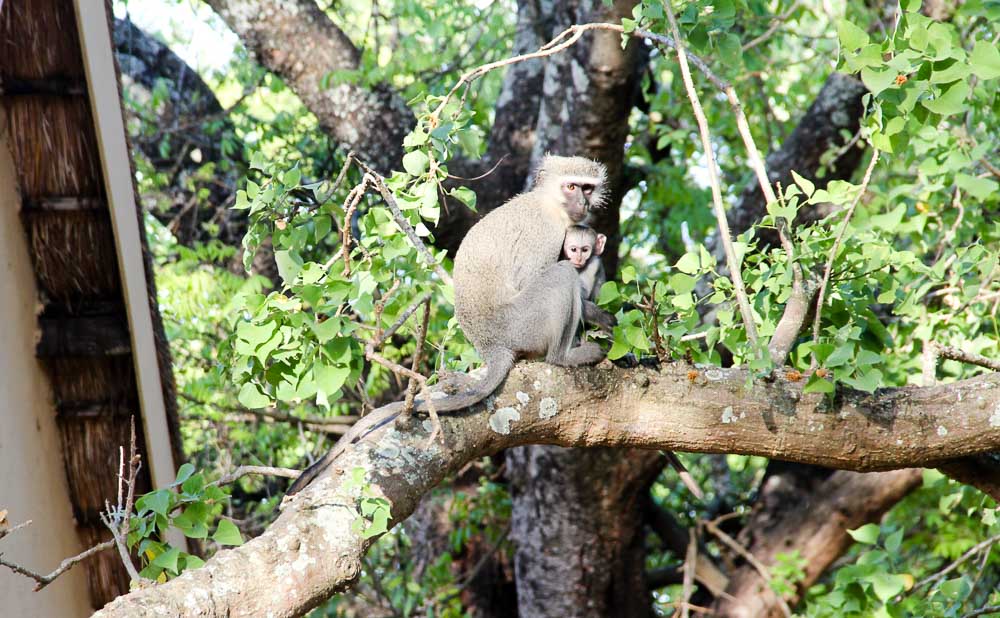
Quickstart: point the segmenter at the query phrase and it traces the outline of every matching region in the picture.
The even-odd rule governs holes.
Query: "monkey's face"
[[[561,191],[563,199],[564,207],[571,220],[576,223],[586,220],[589,215],[596,186],[595,182],[567,180],[561,183]]]
[[[590,242],[584,242],[567,239],[564,246],[564,253],[573,266],[578,269],[582,269],[585,265],[591,256],[594,248]]]

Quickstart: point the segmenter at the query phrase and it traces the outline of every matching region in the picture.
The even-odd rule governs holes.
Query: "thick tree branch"
[[[361,54],[345,33],[336,26],[313,0],[206,0],[209,4],[237,34],[262,65],[282,78],[317,118],[321,127],[346,148],[384,173],[398,166],[403,153],[402,140],[414,125],[415,119],[403,100],[388,86],[379,86],[369,89],[346,81],[323,89],[323,80],[330,72],[360,69]]]
[[[393,525],[408,517],[425,493],[473,458],[521,444],[544,443],[568,446],[607,446],[758,455],[852,470],[883,470],[932,465],[947,460],[1000,449],[1000,376],[990,375],[934,387],[886,389],[871,395],[843,390],[835,398],[802,394],[802,383],[779,380],[746,387],[747,373],[737,369],[709,369],[692,383],[687,365],[670,366],[661,370],[602,368],[566,370],[542,364],[523,364],[516,367],[497,396],[475,410],[443,417],[443,439],[428,446],[424,429],[419,422],[406,429],[386,427],[365,440],[348,446],[326,473],[295,498],[273,525],[261,536],[236,549],[219,552],[205,566],[152,589],[136,591],[109,604],[98,616],[153,616],[180,614],[195,608],[209,616],[296,616],[351,585],[360,574],[362,556],[374,539],[364,539],[350,525],[357,519],[361,488],[348,483],[355,468],[367,470],[365,495],[379,495],[391,502]],[[280,593],[256,593],[281,581]]]
[[[836,472],[812,491],[808,500],[775,513],[767,510],[757,511],[745,528],[754,537],[749,549],[755,560],[767,565],[775,565],[777,554],[798,551],[805,564],[805,577],[789,604],[797,603],[802,592],[817,581],[835,560],[841,556],[853,542],[847,531],[879,519],[892,506],[921,483],[921,470],[912,468],[887,472],[864,474],[846,471]],[[762,578],[759,567],[747,564],[734,571],[725,595],[719,596],[712,615],[728,618],[773,617],[787,615],[782,602]]]

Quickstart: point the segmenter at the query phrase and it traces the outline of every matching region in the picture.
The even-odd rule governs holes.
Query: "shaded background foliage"
[[[183,409],[185,450],[196,467],[217,474],[239,463],[303,468],[328,448],[344,426],[322,421],[357,414],[404,395],[406,382],[364,358],[362,343],[426,291],[434,298],[420,372],[469,369],[477,360],[452,319],[449,289],[417,257],[380,199],[369,192],[350,215],[345,200],[363,174],[353,165],[340,185],[334,182],[353,151],[388,178],[410,223],[444,261],[476,218],[466,203],[486,213],[523,188],[533,161],[544,151],[594,156],[609,165],[615,197],[595,224],[613,239],[605,263],[613,277],[600,299],[620,317],[609,356],[662,356],[661,361],[749,364],[763,374],[769,369],[741,327],[711,216],[704,157],[673,55],[647,42],[595,33],[559,56],[490,73],[440,116],[433,110],[465,70],[537,48],[570,24],[605,20],[667,33],[663,10],[658,2],[311,2],[130,2],[116,5],[116,47],[128,84],[129,124]],[[820,274],[849,204],[859,202],[836,260],[818,341],[803,332],[788,363],[806,374],[815,355],[826,376],[811,375],[808,388],[826,392],[837,382],[864,390],[919,382],[922,349],[933,342],[995,357],[1000,353],[998,239],[997,2],[979,0],[958,3],[710,0],[674,4],[687,44],[740,93],[756,141],[786,201],[767,205],[749,169],[732,112],[712,84],[697,74],[738,249],[761,335],[769,338],[791,292],[791,268],[774,232],[781,216],[791,220],[798,264]],[[668,614],[681,598],[687,530],[724,515],[721,527],[772,566],[769,584],[740,555],[711,535],[701,537],[699,552],[728,579],[728,598],[697,583],[691,601],[721,615],[740,615],[739,602],[757,602],[760,614],[781,614],[773,589],[804,616],[959,615],[999,601],[997,560],[986,545],[939,580],[923,581],[1000,531],[994,498],[932,471],[877,478],[731,455],[682,457],[708,495],[694,500],[658,453],[526,448],[471,465],[370,552],[361,585],[317,611],[317,615],[545,615]],[[278,479],[241,480],[225,511],[249,536],[265,527],[286,484]],[[788,542],[794,531],[827,522],[853,522],[851,540],[841,530],[821,549]],[[986,493],[1000,485],[997,461],[988,457],[943,468],[964,481],[971,466]],[[409,367],[415,352],[415,319],[382,347],[384,356]],[[966,378],[982,369],[944,360],[938,379]],[[874,145],[881,153],[866,191],[859,186]],[[346,274],[339,255],[344,237],[356,239]],[[223,42],[204,47],[205,32]],[[886,489],[874,499],[868,481]],[[716,324],[701,321],[711,307]]]

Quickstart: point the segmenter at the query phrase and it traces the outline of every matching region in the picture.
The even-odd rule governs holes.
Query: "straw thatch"
[[[10,146],[18,177],[24,228],[38,284],[40,314],[37,355],[48,373],[54,394],[70,497],[82,544],[88,547],[109,537],[98,516],[106,501],[116,499],[119,446],[129,444],[129,415],[141,426],[140,400],[128,336],[128,327],[112,226],[100,163],[101,159],[85,85],[85,74],[73,3],[63,0],[0,3],[0,130]],[[98,608],[128,589],[128,578],[115,552],[106,552],[86,562],[93,607]],[[175,459],[179,459],[180,445],[169,355],[156,306],[151,265],[143,236],[143,248],[159,362]],[[143,466],[136,490],[141,493],[151,490],[148,466]],[[137,431],[140,452],[148,462],[142,431]]]

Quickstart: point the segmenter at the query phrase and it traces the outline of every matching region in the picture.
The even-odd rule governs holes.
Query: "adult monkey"
[[[574,337],[581,318],[609,330],[614,324],[614,317],[581,296],[581,276],[569,261],[559,261],[568,227],[588,221],[592,209],[603,205],[607,169],[600,163],[581,157],[546,156],[542,160],[530,191],[517,195],[475,224],[463,239],[454,262],[455,305],[458,322],[486,365],[486,376],[459,393],[432,400],[436,413],[468,408],[490,395],[503,382],[517,358],[543,356],[547,362],[566,367],[597,363],[605,357],[598,343],[590,341],[574,345]],[[330,453],[304,471],[286,493],[293,494],[317,477],[347,446],[395,419],[402,411],[402,403],[387,405],[350,428]],[[415,410],[427,411],[427,401],[414,400]]]

